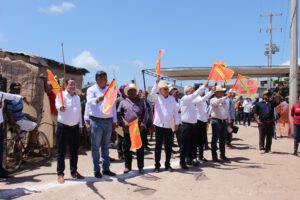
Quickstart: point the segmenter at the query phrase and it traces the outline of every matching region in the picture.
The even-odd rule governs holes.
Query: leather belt
[[[113,118],[100,118],[92,116],[90,116],[90,118],[98,120],[111,120]]]

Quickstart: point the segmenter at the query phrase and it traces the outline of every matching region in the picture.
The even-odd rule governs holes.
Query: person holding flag
[[[88,115],[90,120],[91,139],[91,143],[92,157],[94,168],[94,175],[97,179],[102,177],[99,164],[100,162],[100,147],[101,149],[101,157],[103,170],[102,173],[109,176],[115,176],[116,174],[110,171],[109,144],[112,132],[112,128],[115,128],[117,122],[116,105],[115,105],[117,94],[116,86],[114,85],[107,86],[107,73],[103,71],[98,71],[95,76],[96,84],[87,89],[87,103],[89,106],[89,111]],[[115,83],[114,79],[111,83]]]
[[[147,109],[145,104],[142,100],[138,98],[137,93],[138,89],[135,84],[131,84],[124,88],[124,92],[127,97],[121,101],[117,109],[118,117],[118,125],[122,126],[124,134],[123,146],[125,162],[125,168],[124,173],[129,173],[132,169],[132,152],[136,152],[139,172],[140,174],[144,174],[143,166],[144,168],[144,149],[141,138],[140,133],[143,129],[146,129],[146,124],[148,120],[148,114]],[[133,126],[138,125],[137,129],[131,131]]]
[[[160,172],[160,166],[161,152],[163,141],[164,141],[165,150],[166,154],[165,169],[172,173],[173,170],[171,166],[170,161],[172,152],[173,136],[172,126],[171,124],[174,119],[175,121],[175,131],[177,130],[180,121],[178,113],[178,108],[177,108],[175,99],[171,96],[169,96],[169,88],[166,82],[160,80],[160,76],[157,76],[157,79],[150,93],[151,98],[154,103],[154,121],[156,137],[155,156],[155,172]]]

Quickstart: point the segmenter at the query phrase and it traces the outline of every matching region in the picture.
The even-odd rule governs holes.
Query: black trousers
[[[247,120],[248,126],[250,126],[251,120],[251,113],[248,113],[244,112],[244,116],[243,125],[247,124],[246,123]]]
[[[204,155],[204,151],[206,143],[207,137],[207,122],[205,122],[198,120],[197,123],[197,145],[196,152],[198,149],[199,155],[198,153],[198,158],[199,160],[203,159]]]
[[[70,160],[70,169],[71,173],[75,173],[77,170],[78,155],[79,141],[79,126],[77,125],[73,127],[70,127],[61,123],[58,123],[57,126],[56,138],[57,140],[57,175],[64,175],[65,165],[65,161],[64,163],[67,146],[68,148],[69,146]]]
[[[180,163],[181,165],[185,165],[187,160],[188,162],[191,161],[195,158],[196,158],[196,153],[197,149],[196,148],[197,144],[196,141],[197,139],[196,124],[182,123],[181,130],[181,136],[182,140],[180,148]]]
[[[148,147],[148,140],[147,135],[150,134],[148,129],[147,128],[143,128],[143,130],[141,132],[141,137],[143,145],[144,150],[146,147]]]
[[[162,145],[164,143],[165,152],[166,156],[165,167],[170,167],[170,162],[172,151],[173,137],[173,133],[172,129],[168,128],[163,128],[156,126],[155,127],[156,140],[155,153],[155,168],[160,168],[161,165],[160,164],[161,155]]]
[[[118,156],[121,157],[124,155],[123,144],[124,137],[123,137],[118,134],[117,135],[117,146]]]
[[[235,122],[237,125],[239,121],[239,125],[241,125],[241,121],[245,120],[244,119],[243,112],[239,111],[238,111],[236,115],[236,119]]]
[[[125,163],[125,167],[131,170],[132,168],[132,160],[133,156],[132,155],[132,151],[130,151],[131,144],[130,135],[129,133],[125,132],[124,133],[123,145],[124,153]],[[138,167],[139,169],[143,169],[144,165],[144,150],[143,145],[141,148],[136,151]]]
[[[261,123],[259,126],[259,148],[260,150],[265,149],[266,151],[270,151],[271,149],[272,142],[272,138],[274,134],[274,123],[272,122],[268,123]],[[266,143],[265,141],[266,139]]]
[[[179,124],[178,129],[179,130],[174,131],[174,133],[176,137],[177,143],[180,148],[182,140],[181,135],[181,124]]]

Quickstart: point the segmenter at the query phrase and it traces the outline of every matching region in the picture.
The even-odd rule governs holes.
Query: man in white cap
[[[225,161],[229,161],[225,154],[225,145],[227,130],[227,125],[229,118],[229,106],[226,100],[231,97],[231,93],[229,92],[226,97],[225,95],[224,97],[226,89],[219,85],[216,88],[215,93],[215,97],[211,99],[210,103],[211,109],[211,117],[212,135],[211,148],[213,161],[219,161],[217,154],[217,143],[219,139],[220,158]]]
[[[160,163],[162,144],[164,140],[164,145],[166,154],[165,169],[172,173],[173,170],[170,164],[171,155],[172,151],[173,137],[173,133],[171,125],[172,120],[175,119],[175,130],[179,129],[178,128],[179,122],[178,108],[177,110],[175,99],[171,96],[169,96],[169,87],[164,81],[160,81],[160,77],[158,77],[151,91],[150,96],[155,105],[154,110],[154,121],[156,137],[155,158],[155,172],[160,172]]]
[[[195,92],[193,87],[192,85],[184,87],[184,92],[185,96],[182,97],[181,102],[181,115],[182,127],[181,129],[182,143],[180,147],[180,165],[182,169],[188,169],[187,164],[196,166],[198,163],[197,161],[193,161],[193,159],[196,159],[197,147],[196,149],[197,129],[197,118],[196,103],[200,101],[196,99],[200,94],[204,93],[207,86],[208,86],[208,81],[207,83],[198,88]],[[187,163],[186,161],[187,158]]]

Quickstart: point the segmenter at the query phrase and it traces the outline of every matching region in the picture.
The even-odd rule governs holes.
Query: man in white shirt
[[[199,164],[196,160],[194,161],[192,160],[196,158],[195,151],[196,153],[196,145],[195,140],[197,133],[197,128],[196,126],[197,122],[197,118],[196,105],[197,101],[196,99],[200,94],[204,93],[207,86],[208,86],[208,82],[200,87],[195,91],[193,86],[186,86],[184,89],[184,94],[185,94],[181,99],[181,123],[182,121],[181,131],[182,143],[180,149],[180,164],[181,168],[187,170],[188,168],[186,164],[191,165],[193,164],[194,166]]]
[[[216,86],[215,97],[211,99],[210,103],[211,109],[211,117],[212,135],[211,148],[213,161],[219,161],[217,154],[217,143],[219,139],[219,143],[220,155],[221,159],[225,161],[229,161],[225,154],[225,145],[227,130],[227,125],[229,118],[229,106],[226,100],[231,97],[231,93],[228,93],[227,96],[224,96],[225,92],[226,89],[221,87],[220,85]]]
[[[207,161],[204,157],[204,151],[207,139],[207,132],[208,112],[208,107],[207,102],[209,98],[211,98],[214,93],[215,89],[215,87],[212,87],[211,91],[210,91],[206,94],[204,93],[200,95],[196,98],[197,104],[196,102],[197,120],[197,136],[196,145],[197,143],[196,154],[198,148],[199,156],[198,154],[198,159],[203,161]],[[193,90],[197,90],[199,87],[199,85],[195,85]]]
[[[243,104],[244,110],[244,118],[243,125],[245,126],[247,120],[248,126],[250,126],[251,122],[251,117],[252,103],[251,99],[248,97],[244,100]]]
[[[70,162],[70,169],[72,178],[79,179],[83,179],[84,177],[78,173],[77,169],[78,157],[79,141],[80,133],[82,133],[82,118],[80,98],[75,92],[76,89],[75,84],[75,80],[71,79],[66,80],[66,90],[62,92],[63,100],[63,106],[61,100],[59,93],[56,98],[55,105],[58,111],[57,136],[57,168],[58,182],[62,184],[64,181],[64,176],[65,162],[64,162],[67,146],[69,146]]]
[[[89,111],[88,115],[90,119],[91,131],[91,144],[92,156],[94,168],[94,175],[97,179],[102,177],[100,170],[100,149],[101,147],[102,172],[105,175],[111,176],[115,176],[116,174],[110,171],[109,166],[110,168],[109,149],[109,144],[112,132],[112,129],[116,126],[117,120],[116,105],[114,104],[113,108],[109,114],[105,114],[102,112],[103,108],[104,93],[108,87],[107,84],[107,76],[106,72],[102,71],[98,71],[95,76],[96,84],[87,89],[87,104],[89,104]]]
[[[7,178],[9,177],[7,172],[3,169],[2,160],[3,162],[3,148],[4,136],[3,123],[4,119],[3,118],[3,114],[4,100],[12,100],[17,102],[21,100],[22,98],[22,96],[14,94],[6,93],[0,91],[0,178]]]
[[[176,104],[179,115],[180,118],[181,113],[180,109],[180,105],[181,99],[179,99],[179,92],[178,88],[174,87],[172,87],[171,89],[170,87],[170,90],[169,94],[174,97]],[[180,129],[180,127],[181,126],[179,123],[178,130],[174,131],[174,133],[176,137],[178,146],[180,147],[181,145]]]
[[[171,155],[172,151],[173,137],[173,133],[171,125],[173,119],[175,122],[175,132],[178,128],[179,122],[178,108],[177,110],[175,99],[171,96],[169,96],[169,90],[168,86],[165,82],[161,81],[159,76],[151,91],[150,96],[155,105],[154,108],[154,121],[156,138],[155,155],[155,172],[160,172],[160,164],[162,144],[164,140],[164,145],[166,154],[165,169],[172,173],[173,170],[170,164]]]

